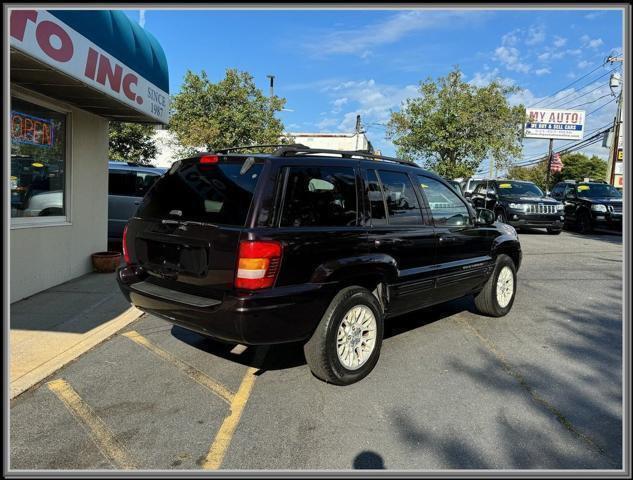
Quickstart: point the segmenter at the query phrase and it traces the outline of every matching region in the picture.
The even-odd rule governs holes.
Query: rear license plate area
[[[199,277],[206,277],[208,266],[208,258],[206,249],[199,247],[177,243],[160,242],[147,240],[142,242],[146,252],[145,257],[147,266],[153,270],[166,275],[183,274]]]

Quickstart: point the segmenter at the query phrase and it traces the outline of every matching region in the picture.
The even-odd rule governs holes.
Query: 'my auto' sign
[[[10,45],[72,77],[140,111],[162,123],[167,123],[169,119],[169,95],[146,79],[79,33],[65,24],[45,10],[15,10],[11,12],[10,31]]]
[[[524,137],[529,138],[581,140],[583,138],[585,117],[585,112],[577,110],[561,110],[549,109],[529,108],[526,110],[527,120],[524,131]]]

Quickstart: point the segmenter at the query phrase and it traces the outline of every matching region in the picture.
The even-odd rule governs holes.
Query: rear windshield
[[[239,174],[243,163],[200,164],[196,161],[184,163],[175,171],[170,170],[158,181],[145,197],[139,208],[137,215],[142,218],[186,220],[236,226],[244,226],[255,188],[262,168],[262,164],[254,164],[245,174]]]

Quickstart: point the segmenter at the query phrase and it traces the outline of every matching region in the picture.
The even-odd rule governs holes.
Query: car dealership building
[[[10,140],[5,148],[10,179],[10,301],[13,302],[91,271],[91,253],[107,250],[108,180],[108,125],[110,120],[162,124],[168,123],[169,83],[166,57],[156,39],[120,11],[23,10],[13,9],[10,16],[10,105],[4,106],[10,110]]]

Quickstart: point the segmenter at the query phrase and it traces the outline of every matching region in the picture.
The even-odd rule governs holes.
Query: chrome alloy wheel
[[[337,351],[338,359],[345,368],[349,370],[355,370],[361,367],[369,358],[374,350],[376,343],[376,337],[377,325],[375,316],[372,310],[368,307],[364,305],[358,305],[351,308],[345,315],[339,326],[337,334]]]
[[[497,283],[496,290],[497,302],[501,308],[505,308],[511,301],[514,291],[514,277],[512,271],[508,266],[504,266],[499,273]]]

